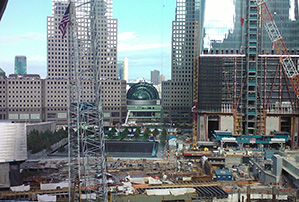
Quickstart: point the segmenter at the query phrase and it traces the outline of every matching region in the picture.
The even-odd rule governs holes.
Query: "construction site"
[[[214,130],[230,131],[235,135],[250,135],[254,140],[256,136],[268,136],[272,132],[278,131],[289,132],[291,139],[291,148],[298,148],[298,71],[297,42],[294,41],[296,37],[293,31],[296,29],[295,22],[288,20],[289,1],[277,1],[271,2],[259,1],[256,8],[256,1],[244,2],[240,1],[235,4],[236,11],[235,30],[229,34],[222,42],[214,41],[209,49],[204,49],[199,59],[195,61],[198,68],[194,68],[193,97],[194,109],[193,114],[197,139],[201,141],[210,141]]]
[[[104,80],[100,77],[103,52],[109,53],[117,44],[101,44],[99,38],[109,34],[105,30],[96,28],[101,21],[105,28],[110,18],[96,18],[102,7],[112,9],[110,1],[80,0],[64,2],[53,0],[54,12],[63,13],[67,8],[70,12],[67,39],[69,59],[68,64],[68,136],[64,153],[59,156],[47,154],[38,159],[27,159],[24,150],[18,150],[22,158],[11,157],[9,161],[4,158],[0,174],[9,184],[1,185],[0,200],[39,201],[94,201],[137,202],[146,201],[150,202],[233,201],[243,202],[258,201],[296,201],[298,197],[299,179],[299,152],[298,148],[299,116],[298,112],[299,84],[297,42],[289,41],[290,36],[284,40],[279,31],[282,25],[290,23],[290,28],[295,26],[290,22],[275,22],[279,19],[285,19],[284,12],[278,11],[290,5],[282,3],[279,7],[271,1],[268,6],[266,1],[246,0],[236,1],[236,32],[229,33],[223,42],[214,41],[209,49],[200,48],[201,24],[194,21],[193,40],[194,45],[192,99],[192,129],[170,125],[162,125],[167,133],[166,143],[162,146],[162,134],[141,141],[133,138],[126,138],[119,140],[107,140],[103,125],[104,117],[101,93]],[[20,129],[18,144],[11,144],[12,148],[26,143],[26,133]],[[9,173],[13,168],[21,183],[10,183],[14,176]],[[154,124],[149,127],[163,128]],[[286,29],[282,29],[282,34],[287,34]],[[194,5],[195,1],[185,1]],[[144,129],[140,137],[145,135]]]

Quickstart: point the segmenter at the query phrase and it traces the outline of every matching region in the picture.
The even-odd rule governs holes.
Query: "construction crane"
[[[193,71],[193,95],[192,93],[193,99],[192,109],[193,125],[192,132],[193,136],[192,141],[192,150],[197,150],[197,146],[199,126],[198,102],[198,85],[199,61],[199,23],[197,22],[195,23],[194,36],[194,52]]]
[[[102,102],[101,101],[100,69],[98,37],[98,26],[97,11],[100,6],[101,1],[97,0],[73,0],[67,2],[71,7],[68,41],[69,52],[68,79],[68,135],[69,183],[69,201],[80,201],[82,195],[81,191],[84,191],[85,198],[89,201],[93,199],[104,202],[108,201],[106,173],[105,148],[104,140]]]
[[[293,88],[298,99],[299,99],[299,75],[298,71],[293,62],[287,49],[283,39],[272,16],[270,11],[265,0],[257,0],[257,8],[262,21],[271,41],[272,41],[273,45],[274,48],[277,54],[280,55],[280,63],[281,63],[286,74]]]

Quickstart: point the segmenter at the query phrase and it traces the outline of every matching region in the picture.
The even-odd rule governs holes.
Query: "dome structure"
[[[159,99],[159,95],[157,89],[151,84],[144,82],[140,82],[136,84],[135,84],[131,87],[127,93],[127,99],[130,100],[155,100]]]
[[[139,83],[132,85],[130,89],[128,90],[127,95],[127,108],[128,110],[125,124],[151,123],[160,123],[161,117],[161,108],[159,94],[157,90],[152,84],[145,82],[139,82]]]

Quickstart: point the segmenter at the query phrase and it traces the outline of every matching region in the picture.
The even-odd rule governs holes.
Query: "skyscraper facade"
[[[15,56],[15,63],[14,74],[27,74],[27,60],[26,56]]]
[[[101,86],[101,91],[103,111],[103,119],[104,125],[110,125],[124,122],[126,115],[126,82],[122,80],[117,80],[117,20],[112,18],[112,0],[105,0],[103,1],[97,1],[96,15],[98,31],[97,35],[98,37],[97,43],[99,48],[99,62]],[[67,84],[69,57],[73,57],[69,53],[68,41],[71,40],[68,31],[63,39],[58,29],[58,25],[66,9],[68,1],[52,0],[52,16],[47,18],[47,51],[47,78],[45,84],[45,116],[47,121],[54,120],[61,124],[67,123],[67,108],[68,104],[67,93]],[[92,58],[83,58],[79,68],[84,73],[80,81],[87,84],[93,76],[89,62]],[[93,101],[92,93],[92,88],[86,85],[82,95],[86,100]],[[78,35],[79,38],[83,38],[87,35],[87,30],[79,30]],[[77,19],[78,24],[84,23],[84,19]],[[79,47],[79,55],[80,49],[85,47]],[[83,55],[79,57],[87,57]]]
[[[151,81],[153,84],[154,85],[158,85],[159,84],[159,80],[160,72],[157,70],[153,70],[155,71],[151,71]]]
[[[175,20],[172,24],[172,50],[171,73],[171,80],[162,83],[162,118],[163,122],[184,123],[182,122],[189,123],[192,121],[191,115],[192,101],[192,82],[194,51],[196,46],[201,50],[203,40],[203,30],[204,16],[205,0],[177,0],[176,7],[176,13]]]

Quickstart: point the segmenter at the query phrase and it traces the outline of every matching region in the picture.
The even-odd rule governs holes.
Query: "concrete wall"
[[[227,130],[233,132],[234,130],[233,125],[234,127],[233,116],[221,116],[220,119],[220,129],[218,130]]]
[[[273,174],[269,171],[265,171],[263,167],[256,162],[255,161],[251,161],[253,162],[253,172],[254,176],[256,176],[260,182],[261,181],[267,183],[277,183],[279,179],[280,178],[278,178]]]
[[[277,175],[275,176],[280,176],[282,171],[282,157],[279,155],[273,155],[273,174]]]
[[[10,187],[9,173],[9,169],[10,167],[9,163],[0,163],[0,188],[6,188]]]
[[[209,126],[205,125],[205,121],[204,116],[200,116],[199,131],[200,136],[199,141],[206,141],[206,127],[207,127]]]
[[[280,131],[280,121],[279,117],[267,117],[266,120],[266,134],[264,135],[269,135],[271,131],[277,130],[275,131]]]
[[[226,156],[225,159],[225,166],[229,168],[232,168],[233,165],[236,165],[237,166],[242,164],[242,157],[244,156]]]

